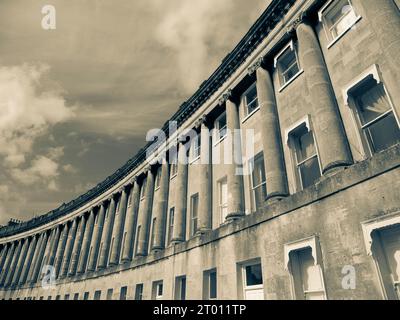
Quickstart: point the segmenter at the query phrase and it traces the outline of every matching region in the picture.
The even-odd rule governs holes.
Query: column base
[[[323,175],[325,175],[329,176],[335,173],[340,170],[352,165],[352,163],[348,161],[334,161],[336,162],[329,163],[323,170]]]
[[[174,245],[185,242],[185,240],[180,238],[176,238],[178,239],[173,239],[171,240],[171,244]]]
[[[237,220],[245,216],[245,213],[243,212],[235,212],[233,213],[229,213],[226,217],[226,222],[229,222]]]
[[[200,228],[202,229],[198,229],[196,232],[195,236],[200,236],[207,233],[211,231],[211,228]]]

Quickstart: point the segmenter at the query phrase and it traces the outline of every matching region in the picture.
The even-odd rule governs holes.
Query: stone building
[[[112,175],[82,196],[40,217],[0,229],[0,298],[9,299],[400,299],[400,25],[399,0],[274,0],[218,68],[179,109],[170,120],[176,122],[177,130],[169,130],[168,121],[163,129],[168,137],[149,144]],[[186,140],[184,136],[187,129],[194,129],[197,135]],[[227,154],[236,161],[220,161]],[[167,161],[148,161],[157,160],[165,153]]]

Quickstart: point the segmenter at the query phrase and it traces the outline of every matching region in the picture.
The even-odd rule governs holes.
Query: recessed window
[[[319,12],[320,19],[323,23],[328,39],[328,40],[333,41],[338,38],[342,36],[345,32],[349,30],[359,18],[356,13],[351,1],[349,0],[334,0],[336,1],[331,1]]]
[[[157,170],[155,178],[155,189],[158,189],[160,187],[161,175],[161,168],[160,166]]]
[[[316,263],[312,254],[312,249],[308,247],[290,252],[290,271],[292,276],[294,288],[295,298],[301,300],[326,300],[322,270],[320,265]]]
[[[153,282],[153,291],[152,298],[156,300],[161,300],[163,297],[163,281],[155,281],[157,282]]]
[[[199,194],[197,193],[193,195],[192,195],[190,199],[190,206],[191,222],[190,235],[193,236],[196,234],[198,226],[198,212],[199,198]]]
[[[280,79],[280,83],[281,87],[285,86],[291,81],[299,74],[300,70],[299,62],[296,49],[294,44],[292,41],[288,46],[284,48],[281,52],[275,59],[275,67],[277,67]]]
[[[394,113],[393,107],[382,82],[378,84],[375,79],[367,79],[350,91],[350,95],[355,105],[355,110],[357,122],[361,133],[363,143],[367,148],[367,152],[371,155],[388,148],[400,142],[400,133],[399,124]]]
[[[175,278],[175,300],[186,300],[186,276],[180,276]]]
[[[262,207],[265,201],[267,195],[266,184],[266,177],[264,163],[264,157],[261,151],[254,159],[251,163],[251,178],[253,197],[256,210]]]
[[[99,290],[95,291],[94,296],[94,300],[100,300],[101,298],[101,292],[102,291]]]
[[[135,300],[143,300],[143,284],[137,284],[135,290]]]
[[[132,203],[133,189],[134,188],[132,188],[129,193],[127,206],[128,208],[131,207]]]
[[[218,205],[220,220],[220,224],[224,223],[228,214],[228,196],[227,179],[225,176],[224,178],[218,181]]]
[[[299,186],[302,189],[306,188],[314,184],[321,176],[321,170],[313,133],[306,125],[307,124],[303,123],[299,126],[290,132],[289,143],[293,153],[296,174]]]
[[[223,139],[227,134],[227,123],[226,114],[225,112],[219,116],[216,120],[215,123],[216,137],[216,142],[217,142]]]
[[[69,300],[70,299],[70,295],[69,294],[65,294],[64,299],[65,300]],[[43,300],[43,297],[41,297],[42,299],[40,300]]]
[[[216,269],[212,269],[212,270],[205,271],[203,274],[203,299],[208,300],[218,299],[217,298],[217,273]]]
[[[196,134],[198,135],[191,140],[190,153],[190,161],[193,161],[199,158],[200,157],[201,141],[201,136],[200,134]]]
[[[261,263],[257,262],[258,263],[247,263],[242,265],[241,269],[242,273],[242,277],[244,296],[244,300],[263,300],[264,298],[263,280]]]
[[[127,288],[128,290],[127,286],[123,286],[125,287],[121,287],[120,294],[120,300],[127,300]]]
[[[138,246],[140,238],[141,226],[138,226],[137,229],[136,241],[136,245],[135,254],[137,254],[139,248],[139,244]]]
[[[84,295],[83,300],[89,300],[89,292],[85,292]]]
[[[56,300],[60,300],[61,296],[60,298],[60,295],[56,295],[55,301]]]
[[[176,163],[172,163],[170,166],[170,172],[171,178],[175,177],[177,175],[178,167]]]
[[[79,293],[75,293],[73,297],[73,300],[79,300]],[[47,300],[51,300],[51,298],[52,297],[49,297],[50,299]]]
[[[113,296],[113,289],[108,289],[107,292],[106,299],[108,300],[112,300]]]
[[[174,220],[175,207],[171,207],[173,208],[170,208],[169,213],[168,230],[168,244],[171,243],[172,238],[173,234]]]
[[[153,248],[155,239],[155,235],[156,229],[157,218],[153,218],[152,223],[152,229],[150,243],[150,248]]]
[[[255,82],[243,95],[243,100],[245,108],[245,116],[247,116],[251,114],[256,111],[259,107],[259,105],[257,93],[257,88]]]

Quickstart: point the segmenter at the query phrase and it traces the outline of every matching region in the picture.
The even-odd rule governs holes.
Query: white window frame
[[[394,213],[380,217],[369,220],[361,223],[363,234],[366,251],[368,256],[372,258],[374,262],[376,272],[378,276],[380,284],[381,292],[384,299],[388,299],[388,293],[386,288],[387,286],[383,278],[378,261],[376,259],[373,255],[372,249],[373,243],[373,237],[372,235],[374,231],[378,231],[387,228],[391,227],[400,226],[400,211]]]
[[[155,191],[156,191],[161,188],[160,187],[162,170],[162,169],[160,166],[157,170],[156,174],[155,175]]]
[[[305,71],[301,68],[299,57],[294,43],[292,39],[275,57],[274,60],[274,67],[277,71],[279,75],[279,77],[280,87],[279,92],[281,92],[295,80]],[[287,81],[284,81],[284,83],[282,83],[282,78],[284,79],[282,75],[281,76],[281,71],[279,67],[278,68],[279,60],[284,54],[288,49],[289,49],[295,53],[296,61],[299,70],[292,78]]]
[[[191,164],[199,159],[200,159],[201,153],[201,134],[199,133],[191,140],[190,153],[190,164]]]
[[[169,208],[168,225],[168,244],[170,244],[173,237],[173,231],[175,219],[175,207],[171,207]],[[173,215],[172,226],[171,224],[171,213],[173,213]]]
[[[217,269],[215,268],[211,269],[210,269],[203,272],[203,282],[204,280],[203,287],[204,292],[203,295],[203,300],[217,300],[218,298],[218,276]],[[216,296],[215,298],[211,298],[210,294],[211,286],[211,274],[214,273],[216,274]]]
[[[155,292],[154,296],[156,300],[161,300],[163,297],[164,292],[164,288],[163,281],[161,280],[159,281],[155,281],[154,284],[153,289],[154,287]],[[159,289],[160,285],[162,287],[161,292],[161,296],[159,293]]]
[[[170,180],[171,180],[177,176],[178,172],[178,163],[171,163],[170,166],[170,173],[171,175]]]
[[[262,264],[261,259],[257,258],[259,259],[253,259],[249,261],[240,264],[242,281],[243,295],[243,299],[246,299],[246,292],[248,291],[263,290],[264,295],[265,297],[264,286],[264,277]],[[246,267],[256,265],[257,265],[260,264],[261,268],[262,279],[263,283],[262,284],[249,286],[247,285],[246,268]]]
[[[198,230],[199,224],[198,226],[199,218],[199,201],[200,201],[199,197],[199,193],[195,193],[190,196],[190,235],[191,237],[195,236]],[[196,212],[196,216],[195,219],[193,215],[194,211],[194,205],[193,207],[194,199],[197,198],[197,205]],[[196,219],[196,229],[194,229],[194,222]]]
[[[371,157],[374,153],[370,144],[368,140],[364,135],[363,129],[367,127],[385,117],[392,112],[398,125],[400,130],[400,119],[396,112],[390,95],[382,79],[380,71],[378,65],[374,64],[355,78],[350,82],[342,89],[342,93],[344,101],[345,106],[349,107],[354,127],[357,133],[357,138],[359,146],[363,149],[364,158]],[[377,83],[377,85],[382,84],[387,98],[389,102],[391,108],[386,112],[369,123],[362,126],[360,120],[358,108],[352,96],[351,91],[352,91],[367,81],[371,81],[375,80]]]
[[[242,100],[244,112],[244,118],[242,122],[244,122],[254,114],[260,109],[260,106],[258,98],[258,92],[256,82],[253,83],[253,84],[249,86],[249,87],[242,95]],[[250,91],[254,89],[255,88],[256,90],[256,98],[250,102],[247,101],[247,95]],[[257,102],[257,106],[253,111],[249,112],[248,107],[251,104],[256,101]]]
[[[220,225],[224,224],[226,221],[226,215],[224,218],[223,215],[223,209],[226,208],[227,215],[230,214],[227,212],[228,206],[228,193],[226,196],[226,203],[222,203],[222,185],[225,184],[226,184],[227,187],[227,176],[225,176],[223,177],[217,181],[218,202],[218,210],[220,222]]]
[[[325,300],[328,299],[326,290],[325,281],[322,262],[322,253],[318,239],[315,235],[310,237],[288,243],[284,245],[284,267],[287,272],[290,272],[291,281],[291,285],[292,295],[293,299],[296,299],[295,286],[295,281],[294,276],[290,270],[289,266],[290,262],[290,253],[293,252],[299,251],[304,249],[311,248],[311,252],[314,259],[314,265],[319,267],[320,274],[322,282],[322,289],[314,292],[319,292],[323,291],[324,293]],[[311,293],[314,291],[303,292],[306,293]]]
[[[174,298],[176,301],[178,297],[179,295],[179,300],[185,300],[187,299],[187,279],[186,275],[182,275],[180,276],[176,276],[175,279]],[[185,280],[185,294],[184,299],[182,299],[182,285],[183,281],[181,280]]]
[[[258,153],[249,161],[250,173],[250,184],[252,197],[252,201],[255,211],[259,208],[257,208],[255,193],[255,190],[258,188],[262,187],[262,186],[267,184],[266,177],[265,165],[264,164],[265,181],[256,186],[254,186],[253,175],[253,171],[255,168],[255,161],[256,157],[262,157],[264,162],[264,154],[262,151]]]
[[[355,17],[354,21],[353,21],[349,24],[345,30],[335,37],[334,38],[331,31],[334,26],[332,26],[329,30],[328,25],[326,18],[326,14],[331,10],[329,10],[331,6],[336,0],[330,0],[319,10],[318,14],[319,20],[322,24],[325,32],[326,37],[329,42],[327,46],[328,50],[330,48],[350,30],[359,22],[362,18],[357,12],[352,2],[352,0],[346,0],[350,6],[354,13]],[[345,17],[344,15],[342,18]]]
[[[311,115],[306,115],[305,117],[296,122],[291,126],[285,130],[285,140],[286,144],[289,149],[291,156],[290,156],[292,172],[293,172],[293,181],[295,181],[296,191],[304,190],[303,183],[301,177],[301,173],[299,167],[301,164],[309,160],[314,156],[308,158],[300,163],[298,163],[297,158],[297,153],[296,146],[293,146],[292,140],[291,136],[302,126],[305,125],[308,131],[312,133],[313,137],[316,154],[318,160],[321,178],[323,176],[322,167],[318,145],[314,132],[311,121]]]
[[[214,141],[215,141],[214,145],[216,145],[222,141],[227,137],[227,124],[226,111],[225,111],[217,117],[214,123],[214,129],[215,127],[214,133],[215,131]],[[226,118],[226,124],[221,129],[220,127],[219,120],[224,117]],[[220,133],[222,129],[225,129],[226,131],[225,135],[221,137],[220,134]]]

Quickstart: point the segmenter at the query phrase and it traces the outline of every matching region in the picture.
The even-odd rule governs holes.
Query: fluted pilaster
[[[71,262],[69,270],[68,275],[71,276],[75,275],[77,270],[79,258],[80,256],[85,230],[86,224],[86,220],[85,216],[81,216],[79,220],[76,237],[75,240],[71,258]]]
[[[19,281],[18,280],[20,286],[26,283],[28,276],[29,272],[32,268],[33,264],[33,260],[36,249],[38,238],[35,234],[29,242],[29,248],[25,262],[22,269],[21,275]]]
[[[13,257],[16,245],[15,242],[13,242],[10,247],[7,253],[7,255],[2,272],[0,279],[0,287],[4,286],[6,279]]]
[[[90,251],[88,265],[87,271],[94,271],[96,268],[97,263],[99,254],[99,250],[102,237],[105,217],[106,209],[106,204],[102,203],[97,213],[95,220],[95,224],[92,238],[90,247]]]
[[[101,240],[102,245],[100,253],[100,255],[98,267],[100,269],[106,268],[108,264],[108,261],[110,250],[112,235],[113,228],[114,224],[116,207],[116,200],[114,196],[112,196],[107,212],[108,217],[106,218],[103,232],[102,241]]]
[[[30,280],[31,284],[35,284],[38,280],[40,274],[42,270],[42,264],[46,249],[48,245],[48,232],[44,232],[40,249],[38,252],[37,260],[34,269],[32,276],[32,278]]]
[[[17,245],[12,259],[10,264],[9,269],[4,285],[6,287],[10,286],[13,278],[21,251],[22,247],[22,240],[17,241]]]
[[[23,266],[25,262],[29,247],[29,238],[27,238],[23,240],[23,244],[20,256],[16,265],[15,272],[11,282],[11,286],[13,286],[17,285],[22,272]]]
[[[75,240],[77,229],[77,221],[78,220],[74,219],[70,228],[69,229],[68,236],[63,258],[60,275],[59,273],[60,278],[66,277],[69,269],[71,258]]]
[[[68,237],[69,229],[69,228],[68,224],[64,224],[62,227],[62,231],[57,248],[54,261],[55,273],[56,279],[60,273],[61,266],[63,261],[63,257],[64,255]]]

